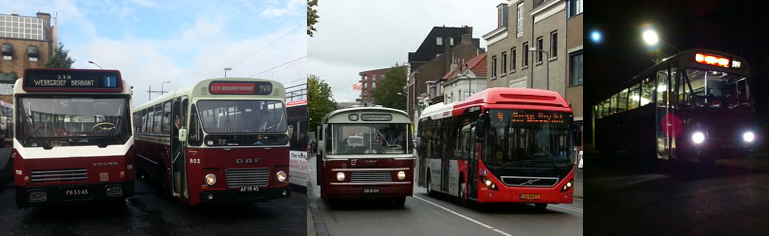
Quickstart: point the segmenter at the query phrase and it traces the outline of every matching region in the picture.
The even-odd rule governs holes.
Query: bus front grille
[[[508,186],[525,187],[552,187],[558,183],[559,178],[555,177],[535,177],[513,176],[502,176],[501,178],[504,183]]]
[[[264,187],[268,185],[270,172],[269,168],[251,168],[247,169],[226,169],[226,179],[228,188],[255,187]]]
[[[86,181],[87,175],[87,169],[82,168],[80,169],[72,169],[50,170],[35,170],[31,171],[30,181],[33,183],[58,182]]]
[[[353,171],[351,174],[350,182],[355,183],[361,183],[382,182],[392,182],[391,172],[387,171],[363,171],[359,172]]]

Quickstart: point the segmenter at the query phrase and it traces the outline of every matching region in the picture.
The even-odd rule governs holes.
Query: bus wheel
[[[403,197],[398,197],[394,199],[394,206],[397,208],[403,208],[405,205],[406,198],[405,196]]]
[[[547,207],[548,204],[544,203],[536,203],[538,204],[534,204],[535,208],[535,210],[540,211],[545,211]]]

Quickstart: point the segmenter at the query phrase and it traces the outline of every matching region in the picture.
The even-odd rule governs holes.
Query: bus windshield
[[[74,146],[93,145],[105,146],[111,144],[124,144],[131,135],[128,106],[128,98],[72,97],[67,96],[57,96],[48,98],[30,97],[20,98],[21,105],[19,130],[19,140],[27,147]]]
[[[532,167],[536,168],[549,167],[562,167],[573,163],[572,156],[573,149],[569,133],[570,118],[568,113],[503,109],[491,109],[489,114],[490,124],[487,134],[487,140],[484,144],[484,163],[491,169],[501,169],[507,167]]]
[[[205,131],[209,133],[284,133],[287,129],[284,104],[280,101],[242,100],[205,100],[197,102],[200,121]]]
[[[332,154],[404,154],[408,153],[406,143],[407,139],[406,135],[408,131],[408,124],[332,124],[333,138],[331,141],[333,143]]]
[[[688,103],[691,99],[696,107],[724,107],[728,106],[732,108],[741,105],[750,106],[748,94],[747,81],[745,76],[718,71],[687,68],[686,75],[691,86],[691,89],[684,87],[683,92],[688,95],[683,96],[684,101],[681,102]]]

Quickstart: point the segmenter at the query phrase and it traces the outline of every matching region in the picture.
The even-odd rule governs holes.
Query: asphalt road
[[[266,203],[234,204],[201,205],[192,207],[175,200],[166,200],[160,197],[155,186],[141,180],[136,181],[136,195],[121,202],[111,204],[59,206],[40,206],[27,209],[17,210],[15,203],[14,186],[11,178],[0,181],[0,226],[3,235],[183,235],[306,235],[306,213],[307,201],[305,193],[301,191],[294,191],[291,198],[274,200]]]
[[[703,167],[694,162],[679,165],[665,161],[644,161],[640,158],[623,155],[598,159],[595,152],[587,155],[589,172],[585,176],[585,193],[591,196],[585,204],[590,210],[586,220],[586,232],[593,235],[765,235],[769,227],[769,196],[769,160],[765,157],[753,157],[749,159],[727,160],[719,160],[714,167]]]
[[[308,162],[310,166],[312,186],[308,192],[311,206],[315,203],[311,219],[314,223],[308,231],[309,235],[352,235],[471,235],[475,236],[488,235],[583,235],[583,213],[582,198],[575,198],[573,205],[549,205],[546,212],[537,212],[532,205],[505,204],[495,204],[464,208],[453,197],[429,197],[423,188],[415,187],[414,197],[408,197],[404,209],[396,208],[385,202],[367,201],[350,202],[343,206],[331,207],[321,200],[319,195],[320,189],[314,182],[315,161],[313,156]]]

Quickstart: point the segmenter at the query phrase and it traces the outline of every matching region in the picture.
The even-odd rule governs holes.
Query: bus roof
[[[165,101],[174,97],[187,96],[192,100],[201,97],[221,99],[234,98],[234,95],[245,95],[274,100],[279,100],[284,101],[285,97],[285,90],[283,86],[280,82],[270,80],[249,78],[229,77],[224,78],[218,78],[204,79],[192,84],[184,86],[172,92],[165,94],[134,108],[137,110],[154,105],[160,101]],[[235,85],[242,83],[254,83],[252,82],[260,83],[258,82],[270,83],[272,86],[272,91],[268,94],[256,94],[252,90],[257,88],[253,87],[249,87],[250,90],[241,92],[237,91],[228,93],[224,92],[216,92],[212,93],[211,85],[220,86],[220,84]]]
[[[399,110],[391,108],[379,107],[354,107],[334,111],[325,116],[322,121],[324,123],[352,123],[349,119],[349,114],[358,114],[362,116],[363,114],[382,113],[388,113],[392,115],[391,120],[388,120],[387,123],[401,122],[404,123],[410,123],[409,117],[405,111]],[[367,121],[362,117],[360,117],[360,122],[375,123],[377,122],[371,120]]]
[[[462,111],[464,109],[475,105],[482,104],[487,108],[498,109],[515,109],[538,110],[546,110],[567,112],[571,112],[571,107],[567,101],[557,92],[547,90],[524,88],[489,88],[471,96],[463,101],[454,103],[454,109]]]

